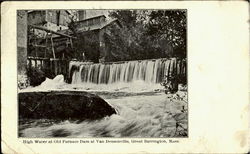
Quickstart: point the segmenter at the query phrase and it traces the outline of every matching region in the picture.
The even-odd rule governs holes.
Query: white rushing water
[[[107,64],[90,64],[79,62],[71,62],[70,67],[72,74],[72,84],[65,83],[62,74],[52,80],[48,79],[39,86],[21,90],[20,92],[29,91],[44,91],[57,90],[88,91],[97,94],[101,97],[116,109],[119,113],[102,119],[93,121],[71,121],[69,120],[59,121],[44,119],[34,120],[20,119],[19,131],[19,135],[23,137],[178,137],[187,135],[187,102],[185,101],[172,99],[172,95],[167,95],[162,91],[164,87],[159,84],[164,76],[173,73],[182,74],[186,74],[185,62],[174,59],[164,60],[159,59],[157,60],[133,61],[121,63]],[[176,126],[180,121],[182,125],[182,129]]]
[[[52,80],[48,79],[38,87],[30,88],[21,91],[19,92],[26,91],[67,90],[82,90],[97,94],[110,104],[113,107],[118,111],[118,113],[102,119],[93,121],[73,121],[69,120],[59,121],[44,119],[29,120],[27,119],[19,119],[19,136],[24,137],[72,137],[70,138],[79,137],[179,137],[187,135],[187,112],[182,112],[183,109],[187,110],[187,102],[179,100],[172,99],[172,95],[167,95],[161,91],[156,91],[156,89],[161,88],[158,84],[147,84],[143,81],[136,83],[131,82],[133,86],[129,86],[130,83],[125,83],[116,85],[96,84],[91,84],[87,86],[83,84],[67,84],[63,82],[63,76],[61,75]],[[181,122],[184,128],[177,128],[177,122]]]
[[[176,122],[180,120],[187,130],[187,113],[181,112],[182,108],[187,108],[187,104],[181,101],[168,101],[168,96],[164,94],[156,94],[152,95],[147,95],[106,98],[109,96],[100,95],[115,108],[117,109],[119,113],[99,120],[91,121],[82,121],[82,122],[66,120],[64,121],[51,121],[43,119],[39,120],[32,120],[24,122],[19,128],[20,130],[20,135],[24,137],[72,137],[70,138],[79,137],[175,137],[182,136],[178,133],[181,131],[181,127],[176,129]]]
[[[53,80],[51,79],[46,78],[46,80],[40,85],[36,87],[29,87],[25,89],[20,90],[19,92],[44,91],[57,91],[61,90],[78,91],[99,92],[108,92],[112,93],[117,92],[131,92],[135,93],[148,92],[160,91],[164,89],[164,87],[159,84],[153,83],[146,83],[145,81],[139,80],[131,82],[126,82],[128,83],[123,82],[107,84],[86,83],[84,83],[67,84],[64,81],[63,75],[57,75]]]
[[[168,75],[167,76],[175,74],[180,75],[185,75],[186,71],[185,62],[184,60],[176,60],[175,58],[170,59],[161,59],[151,60],[133,61],[129,61],[117,63],[103,64],[99,63],[95,64],[82,63],[78,62],[70,62],[70,72],[72,72],[72,84],[87,83],[105,84],[120,83],[126,83],[136,81],[143,81],[147,83],[158,83],[163,81],[164,75]]]

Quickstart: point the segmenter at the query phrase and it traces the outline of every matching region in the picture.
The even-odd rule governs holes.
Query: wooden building
[[[34,25],[46,28],[47,29],[55,31],[61,30],[68,29],[68,24],[70,23],[71,19],[71,14],[69,11],[65,10],[31,10],[33,11],[28,11],[28,25]],[[44,31],[37,30],[36,33],[37,34],[41,35],[45,35]]]
[[[105,15],[98,15],[100,16],[96,16],[89,18],[84,19],[76,22],[75,23],[76,32],[78,36],[78,38],[82,38],[79,40],[75,40],[78,41],[83,41],[80,44],[79,49],[83,49],[82,51],[78,51],[84,53],[87,58],[92,61],[97,63],[98,62],[102,62],[106,61],[107,54],[108,54],[107,50],[108,48],[105,42],[104,35],[110,33],[110,28],[114,26],[117,28],[122,28],[122,26],[119,21],[120,20],[114,19],[107,19]]]

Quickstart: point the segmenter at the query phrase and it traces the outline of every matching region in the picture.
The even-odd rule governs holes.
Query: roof
[[[27,13],[29,14],[30,13],[42,11],[46,11],[44,10],[28,10]]]
[[[119,21],[118,19],[111,19],[109,20],[108,20],[100,24],[96,24],[94,25],[83,27],[78,29],[79,32],[88,31],[98,30],[102,29],[115,22],[121,27],[122,27],[122,26]]]
[[[27,13],[30,13],[42,11],[47,11],[45,10],[28,10]],[[61,10],[59,11],[64,11],[69,15],[71,15],[71,13],[67,10]]]
[[[106,16],[104,15],[100,15],[96,16],[88,18],[78,21],[76,22],[81,22],[86,21],[91,19],[103,17],[106,18]]]

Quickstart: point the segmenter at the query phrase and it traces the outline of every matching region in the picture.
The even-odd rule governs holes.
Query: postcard
[[[243,1],[84,1],[43,1],[24,1],[22,2],[3,2],[1,8],[1,16],[2,20],[1,29],[1,77],[2,89],[1,110],[2,144],[3,153],[245,153],[249,152],[249,29],[248,3]]]

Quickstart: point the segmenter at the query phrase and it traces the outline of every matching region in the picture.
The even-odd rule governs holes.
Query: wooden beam
[[[47,34],[48,36],[47,32],[45,38],[46,36],[46,45],[45,45],[47,48],[48,42],[48,38]],[[46,47],[45,50],[44,58],[46,58],[47,54],[47,49]]]
[[[47,46],[35,44],[30,44],[31,46],[36,47],[47,48]]]
[[[50,30],[46,28],[33,25],[27,25],[35,29],[44,30],[44,31],[52,33],[58,35],[71,38],[76,38],[69,35],[65,34]]]
[[[54,47],[53,42],[53,38],[51,36],[51,43],[53,55],[53,58],[56,58],[55,55]]]
[[[50,59],[48,58],[37,57],[33,57],[29,56],[26,58],[30,60],[33,59],[46,60]]]
[[[73,45],[72,38],[70,38],[71,48],[73,48]]]

